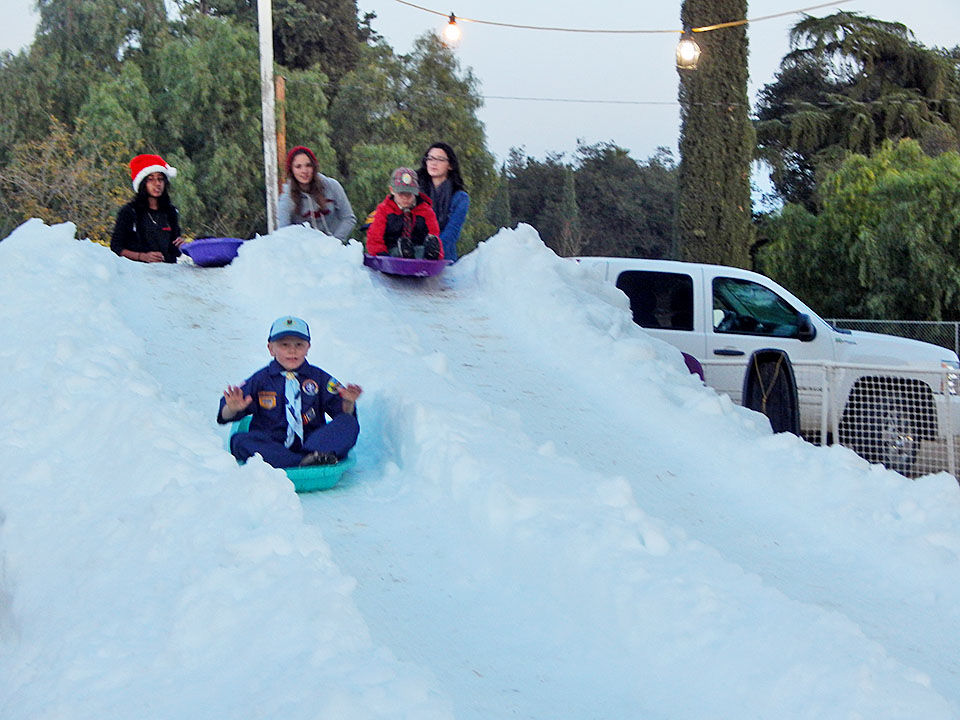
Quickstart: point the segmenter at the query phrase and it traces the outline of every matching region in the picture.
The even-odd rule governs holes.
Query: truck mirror
[[[803,342],[809,342],[816,338],[816,328],[807,314],[803,313],[798,313],[798,327],[797,338]]]

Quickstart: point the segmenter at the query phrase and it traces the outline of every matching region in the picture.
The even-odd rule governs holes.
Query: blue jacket
[[[457,242],[470,205],[470,199],[467,191],[459,190],[452,195],[450,202],[449,216],[446,225],[441,228],[440,237],[444,251],[443,257],[448,260],[454,261],[458,259]]]
[[[267,433],[273,440],[282,444],[286,439],[287,431],[284,369],[275,359],[269,365],[257,371],[241,385],[244,394],[252,397],[253,401],[247,409],[228,420],[223,418],[225,399],[220,400],[217,422],[223,424],[234,422],[248,414],[252,414],[249,431]],[[301,411],[303,418],[304,438],[311,431],[326,424],[326,414],[332,418],[343,414],[342,400],[337,391],[339,382],[322,369],[305,362],[296,371],[301,387]]]

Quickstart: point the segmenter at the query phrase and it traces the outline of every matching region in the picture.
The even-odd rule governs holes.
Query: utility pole
[[[277,228],[278,168],[273,65],[272,16],[272,0],[257,0],[259,37],[263,142],[267,221],[267,232],[271,233]]]

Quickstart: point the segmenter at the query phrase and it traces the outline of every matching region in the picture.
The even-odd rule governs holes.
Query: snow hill
[[[361,266],[361,250],[300,227],[247,242],[231,267],[135,264],[74,236],[74,227],[31,220],[0,242],[0,715],[4,720],[136,718],[671,720],[960,718],[960,490],[946,473],[911,481],[865,462],[843,448],[816,448],[788,435],[772,435],[766,420],[704,387],[684,369],[680,354],[633,326],[624,296],[569,260],[557,258],[528,226],[502,231],[435,280],[419,281],[383,277]],[[357,466],[334,491],[298,496],[283,474],[255,460],[240,468],[223,449],[224,430],[214,423],[220,391],[266,364],[265,336],[271,320],[287,312],[305,317],[315,335],[309,358],[342,380],[363,384]]]

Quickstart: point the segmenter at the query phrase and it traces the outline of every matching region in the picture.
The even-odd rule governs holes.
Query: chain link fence
[[[836,363],[799,362],[793,363],[801,420],[801,436],[815,444],[840,444],[850,448],[870,462],[877,463],[910,477],[945,471],[957,477],[958,433],[960,429],[960,398],[952,392],[956,378],[955,372],[948,369],[938,372],[925,368],[912,371],[908,368]]]
[[[838,328],[866,331],[893,335],[922,341],[938,345],[952,350],[960,355],[960,322],[933,321],[885,320],[870,320],[837,318],[826,320]]]

